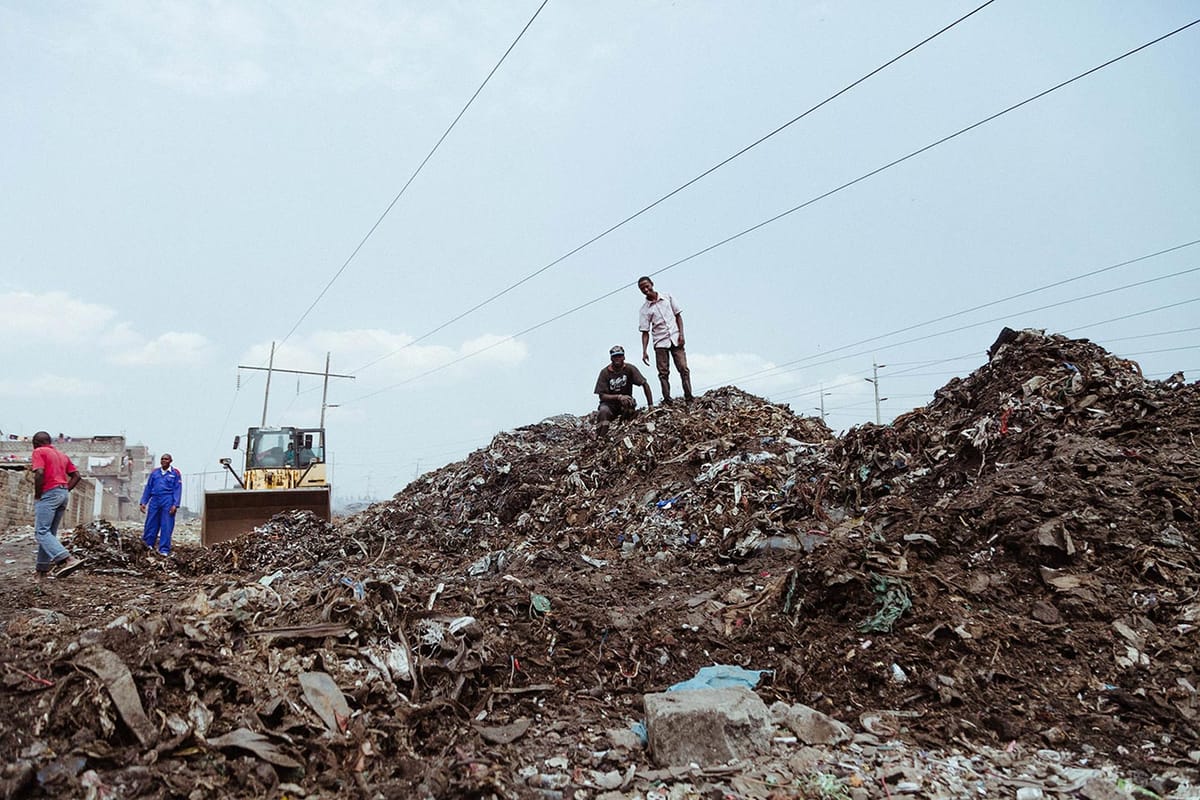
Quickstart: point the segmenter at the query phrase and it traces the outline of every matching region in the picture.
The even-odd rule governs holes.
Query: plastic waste
[[[346,576],[342,576],[339,580],[340,584],[351,589],[356,600],[361,600],[365,598],[365,584],[361,581],[356,581]]]
[[[672,685],[666,691],[681,691],[737,687],[752,689],[757,685],[762,675],[773,672],[770,670],[751,670],[735,665],[723,665],[719,664],[704,667],[698,670],[693,678]]]

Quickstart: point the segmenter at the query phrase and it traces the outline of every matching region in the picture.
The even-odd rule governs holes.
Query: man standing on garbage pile
[[[636,367],[625,362],[625,353],[622,345],[614,345],[610,350],[610,363],[602,369],[597,379],[594,391],[599,397],[597,433],[601,436],[607,435],[609,423],[612,419],[620,417],[631,417],[636,411],[636,402],[633,396],[633,386],[641,386],[644,390],[647,407],[653,406],[652,393],[648,382]]]
[[[31,467],[34,478],[35,520],[35,538],[37,543],[36,574],[39,580],[48,576],[63,577],[82,565],[83,560],[72,555],[59,541],[57,534],[66,509],[70,492],[81,480],[79,472],[68,456],[51,446],[51,437],[45,430],[34,434]]]
[[[171,466],[173,460],[171,454],[163,454],[160,459],[160,469],[152,472],[149,476],[140,501],[140,510],[147,515],[142,540],[146,547],[165,556],[170,555],[172,535],[175,522],[175,516],[181,502],[182,488],[182,477],[179,470]]]
[[[658,294],[650,277],[644,275],[638,279],[638,287],[646,299],[639,312],[639,330],[641,334],[643,351],[642,362],[649,366],[648,346],[652,338],[658,375],[662,392],[662,404],[671,403],[670,379],[670,363],[672,359],[680,375],[685,402],[690,403],[693,398],[690,376],[685,349],[684,329],[681,310],[672,296]]]

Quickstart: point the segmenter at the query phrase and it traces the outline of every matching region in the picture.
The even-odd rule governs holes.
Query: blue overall
[[[148,478],[140,503],[147,505],[146,518],[142,540],[147,547],[157,549],[160,554],[170,555],[172,535],[176,517],[169,513],[172,507],[178,508],[181,502],[182,490],[182,476],[178,469],[172,467],[165,472],[161,469],[155,469]]]

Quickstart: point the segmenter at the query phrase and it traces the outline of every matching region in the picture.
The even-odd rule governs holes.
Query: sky
[[[219,465],[236,435],[262,421],[265,374],[239,365],[281,368],[354,375],[330,380],[325,415],[335,500],[387,499],[421,473],[462,459],[502,431],[596,408],[592,387],[612,344],[622,344],[640,367],[637,278],[646,273],[681,305],[696,392],[730,384],[827,421],[834,431],[875,420],[874,374],[882,422],[928,402],[938,387],[979,367],[1002,326],[1085,337],[1140,363],[1147,377],[1200,377],[1200,188],[1200,24],[998,116],[993,116],[1200,18],[1200,4],[1183,2],[997,0],[848,90],[857,81],[980,6],[981,2],[586,2],[246,2],[0,1],[0,432],[120,435],[170,454],[188,478],[187,506],[224,482]],[[322,379],[275,374],[266,423],[311,427],[322,417]]]

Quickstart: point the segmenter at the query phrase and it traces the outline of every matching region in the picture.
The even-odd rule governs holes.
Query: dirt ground
[[[488,447],[415,482],[393,499],[333,525],[301,513],[279,516],[245,539],[202,550],[185,530],[171,560],[145,553],[134,530],[97,523],[72,531],[68,545],[89,564],[70,578],[35,583],[29,529],[7,531],[0,545],[5,580],[0,591],[0,701],[3,711],[1,797],[760,797],[764,798],[1199,797],[1200,531],[1198,524],[1200,385],[1143,380],[1137,368],[1084,340],[1005,330],[986,365],[888,426],[864,425],[836,438],[819,422],[732,388],[711,391],[691,404],[649,409],[597,441],[588,419],[566,415],[498,435]],[[644,718],[641,700],[715,663],[766,671],[755,691],[766,701],[808,705],[851,726],[853,740],[810,747],[780,729],[769,752],[745,762],[664,769],[629,730]]]

